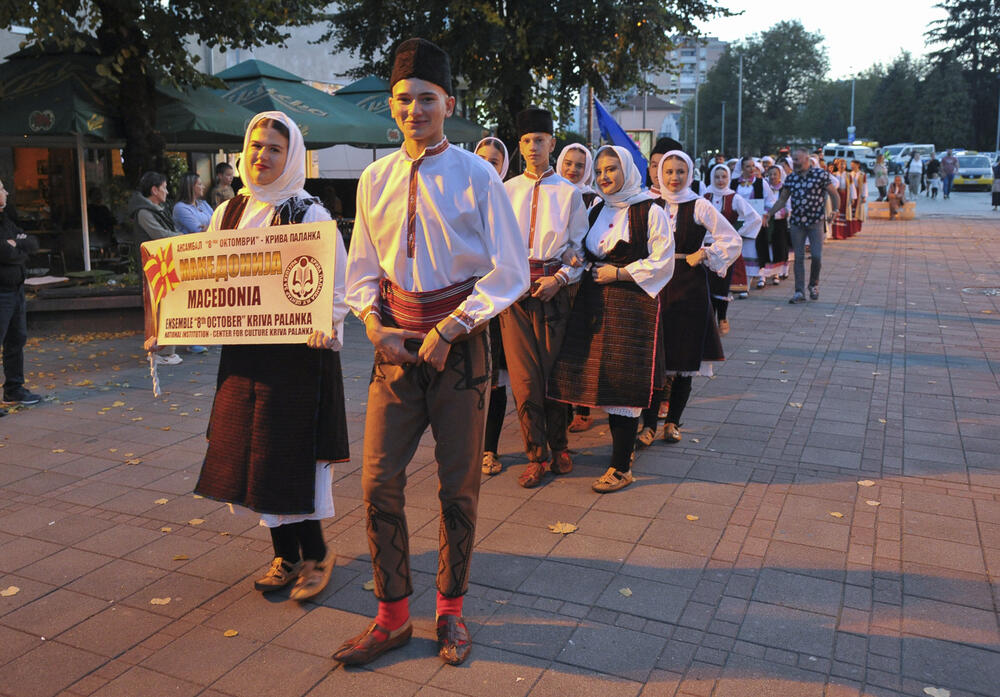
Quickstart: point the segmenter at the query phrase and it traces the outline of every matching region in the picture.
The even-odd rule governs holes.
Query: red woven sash
[[[471,293],[478,278],[474,277],[439,290],[420,292],[406,291],[385,278],[381,283],[381,314],[383,322],[403,329],[428,333],[438,322],[452,314]]]
[[[553,275],[562,268],[562,263],[556,260],[542,261],[533,259],[529,259],[529,263],[530,279],[532,283],[544,276],[548,276]]]

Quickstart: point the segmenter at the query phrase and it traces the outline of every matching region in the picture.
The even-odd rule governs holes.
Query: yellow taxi
[[[958,155],[958,169],[952,184],[954,188],[962,187],[979,188],[987,191],[991,190],[994,178],[990,160],[986,155],[968,153]]]

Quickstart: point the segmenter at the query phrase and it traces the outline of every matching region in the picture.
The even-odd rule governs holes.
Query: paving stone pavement
[[[471,588],[464,607],[476,647],[465,666],[442,666],[434,655],[433,616],[438,522],[433,444],[425,439],[410,466],[407,497],[415,580],[415,639],[362,670],[338,667],[328,656],[341,641],[363,628],[377,603],[363,585],[371,575],[360,500],[360,458],[370,349],[356,320],[348,324],[344,360],[353,461],[337,468],[334,517],[324,527],[338,559],[329,588],[308,604],[253,592],[251,582],[270,561],[270,539],[253,514],[193,496],[213,394],[218,348],[160,372],[166,396],[153,399],[137,333],[33,336],[28,351],[31,384],[54,399],[0,419],[0,589],[20,589],[0,598],[0,694],[10,697],[347,696],[773,696],[924,695],[927,687],[945,688],[954,697],[1000,696],[1000,386],[1000,297],[962,289],[1000,286],[1000,221],[940,217],[905,222],[870,221],[857,238],[826,245],[821,300],[790,307],[790,281],[732,304],[726,361],[714,379],[696,379],[681,444],[652,446],[636,459],[637,483],[620,493],[599,497],[588,487],[610,459],[606,420],[572,438],[577,470],[529,492],[515,483],[523,461],[516,421],[509,417],[501,443],[504,472],[483,483]],[[563,537],[547,530],[554,522],[573,522],[579,530]]]

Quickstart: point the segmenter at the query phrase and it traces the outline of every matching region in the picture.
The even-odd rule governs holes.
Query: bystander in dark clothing
[[[26,234],[10,219],[5,211],[7,200],[7,193],[0,181],[0,343],[3,352],[2,361],[4,375],[3,400],[5,404],[35,404],[41,399],[24,388],[24,348],[27,340],[26,305],[24,283],[26,276],[26,263],[30,255],[38,251],[39,246],[35,237]]]

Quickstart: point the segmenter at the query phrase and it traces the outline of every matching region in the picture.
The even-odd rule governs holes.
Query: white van
[[[825,160],[828,165],[836,158],[841,158],[847,160],[848,164],[853,160],[858,160],[862,165],[862,169],[870,173],[875,163],[876,156],[874,151],[870,147],[859,145],[847,145],[835,143],[829,143],[823,147],[823,155]]]

